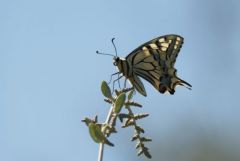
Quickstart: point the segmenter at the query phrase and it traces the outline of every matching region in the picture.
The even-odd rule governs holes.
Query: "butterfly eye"
[[[116,66],[117,66],[117,62],[113,62],[113,65]]]

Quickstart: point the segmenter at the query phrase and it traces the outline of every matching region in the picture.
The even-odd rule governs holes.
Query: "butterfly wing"
[[[165,93],[167,90],[170,94],[174,94],[176,85],[186,85],[190,87],[192,86],[183,80],[177,77],[176,72],[177,71],[174,67],[175,62],[179,52],[183,43],[183,37],[176,35],[166,35],[154,39],[150,41],[145,43],[137,48],[126,57],[126,59],[132,66],[133,73],[141,77],[146,80],[154,86],[160,93]]]
[[[137,91],[144,96],[147,96],[146,91],[142,82],[136,74],[133,74],[133,76],[128,78],[129,80]]]

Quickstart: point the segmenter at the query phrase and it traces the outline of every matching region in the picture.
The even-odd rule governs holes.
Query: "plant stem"
[[[102,143],[100,143],[99,146],[98,161],[103,161],[104,146],[104,144]],[[105,124],[109,124],[110,120],[111,120],[111,116],[113,112],[113,106],[111,106],[110,111],[109,109],[108,115],[106,119]]]
[[[103,159],[103,158],[104,144],[102,143],[100,143],[99,146],[98,161],[102,161]]]

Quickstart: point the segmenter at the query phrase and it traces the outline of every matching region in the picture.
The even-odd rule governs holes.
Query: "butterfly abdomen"
[[[124,59],[116,58],[115,61],[118,69],[120,73],[122,73],[124,77],[125,75],[126,79],[128,79],[136,90],[144,96],[147,96],[145,89],[141,81],[138,77],[137,74],[134,74],[133,69],[132,63],[131,65],[130,63],[132,62],[128,62],[128,61]]]
[[[159,80],[160,80],[159,89],[158,89],[160,93],[166,93],[164,92],[169,91],[170,94],[174,94],[175,90],[172,84],[173,84],[172,80],[173,76],[172,78],[169,74],[163,74],[165,75],[161,76]]]

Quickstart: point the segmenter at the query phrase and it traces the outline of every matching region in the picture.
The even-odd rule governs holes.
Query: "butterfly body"
[[[113,64],[118,68],[119,72],[123,74],[123,77],[124,75],[127,79],[128,78],[132,76],[132,72],[128,70],[131,69],[131,65],[130,67],[128,63],[126,60],[126,59],[121,58],[117,57],[114,57],[114,62]]]
[[[167,90],[170,94],[174,94],[176,85],[182,85],[182,86],[186,85],[186,87],[190,89],[191,85],[178,77],[177,77],[176,73],[177,71],[174,67],[175,62],[181,47],[183,43],[183,38],[178,35],[166,35],[154,39],[147,42],[141,45],[129,54],[125,59],[117,57],[114,57],[114,64],[118,69],[120,73],[128,79],[137,91],[142,95],[146,96],[146,92],[142,82],[139,77],[140,77],[146,80],[156,88],[160,93],[165,93]]]
[[[133,67],[131,63],[132,62],[129,62],[125,59],[117,57],[115,58],[114,59],[114,65],[117,66],[118,69],[120,73],[124,76],[125,76],[126,79],[129,80],[132,85],[136,88],[138,92],[145,96],[146,96],[146,92],[144,87],[141,81],[138,77],[133,71]]]

